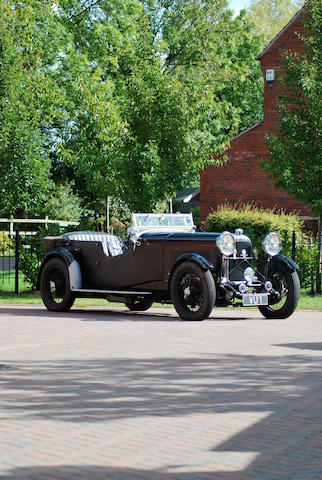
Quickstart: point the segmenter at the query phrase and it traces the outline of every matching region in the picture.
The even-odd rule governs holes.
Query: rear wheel
[[[40,281],[40,292],[43,301],[48,310],[53,311],[62,312],[70,310],[70,309],[74,302],[75,298],[69,287],[69,278],[67,266],[64,261],[59,258],[53,258],[46,263],[42,271]]]
[[[130,310],[133,311],[145,311],[149,309],[152,305],[153,302],[141,299],[137,299],[135,300],[131,300],[127,302],[125,302],[126,307]]]
[[[195,262],[184,262],[178,266],[173,275],[171,286],[171,295],[174,306],[180,317],[185,320],[198,321],[202,320],[208,317],[214,307],[216,295],[214,280],[210,271],[203,271]]]
[[[266,318],[279,319],[288,318],[295,311],[300,295],[300,284],[298,275],[296,271],[290,271],[283,263],[277,264],[274,272],[269,275],[269,279],[272,283],[273,289],[279,293],[278,297],[273,298],[268,306],[262,306],[258,307],[260,311]]]

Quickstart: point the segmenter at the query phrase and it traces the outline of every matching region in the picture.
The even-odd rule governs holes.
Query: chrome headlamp
[[[235,249],[235,245],[236,243],[233,235],[229,232],[224,232],[217,238],[216,242],[222,254],[226,256],[232,255]]]
[[[275,232],[270,232],[265,238],[262,243],[263,248],[265,252],[266,253],[271,256],[275,256],[279,253],[281,249],[282,241],[279,235]]]
[[[244,277],[247,282],[248,283],[253,281],[254,277],[254,271],[252,267],[247,267],[244,272]]]

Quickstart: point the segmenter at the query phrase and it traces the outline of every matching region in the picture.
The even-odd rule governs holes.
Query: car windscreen
[[[165,229],[182,227],[184,229],[194,229],[194,224],[192,214],[147,214],[132,214],[133,224],[135,227],[154,228],[160,229],[160,227]]]

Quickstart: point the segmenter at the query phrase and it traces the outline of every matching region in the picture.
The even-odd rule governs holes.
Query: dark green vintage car
[[[143,311],[148,309],[153,302],[172,303],[181,318],[187,320],[203,320],[209,316],[214,306],[238,305],[258,308],[266,318],[286,318],[294,312],[299,299],[300,287],[296,264],[292,259],[280,254],[281,240],[276,232],[269,233],[263,241],[264,260],[254,272],[251,241],[240,228],[234,232],[212,233],[196,232],[191,214],[132,214],[133,226],[129,230],[129,238],[127,242],[109,233],[83,232],[74,232],[55,237],[44,237],[46,255],[41,266],[38,280],[43,301],[48,309],[54,311],[69,311],[76,297],[96,297],[124,303],[130,310]]]

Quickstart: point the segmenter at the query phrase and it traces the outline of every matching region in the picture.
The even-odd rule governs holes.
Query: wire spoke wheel
[[[270,299],[268,306],[262,306],[258,307],[261,313],[267,318],[272,318],[283,319],[289,317],[295,310],[299,299],[300,291],[300,285],[299,278],[296,271],[289,270],[286,266],[279,262],[276,266],[275,271],[269,275],[269,280],[272,282],[273,290],[278,293]]]
[[[204,271],[195,263],[190,260],[179,265],[174,272],[171,283],[171,295],[174,306],[177,312],[182,319],[196,321],[202,320],[208,317],[211,312],[214,305],[216,296],[215,285],[213,277],[209,270]]]
[[[64,261],[59,258],[51,258],[45,265],[41,273],[40,280],[40,290],[43,301],[48,310],[55,311],[68,311],[73,304],[75,298],[71,291],[70,292],[68,270]]]
[[[62,271],[58,269],[54,269],[49,271],[47,275],[46,282],[47,293],[48,297],[52,299],[52,301],[58,304],[61,304],[64,298],[66,291],[66,283],[65,278]]]
[[[281,309],[285,304],[287,302],[288,292],[287,280],[284,271],[284,273],[275,273],[271,280],[273,288],[275,291],[279,292],[279,295],[274,299],[273,299],[271,304],[270,305],[270,309],[273,311],[277,311]]]
[[[200,277],[196,273],[190,272],[185,272],[179,281],[178,290],[178,295],[182,303],[186,307],[187,311],[196,312],[201,308],[204,298]]]

